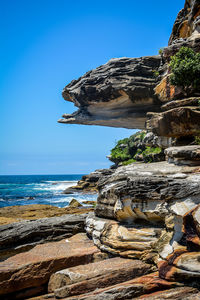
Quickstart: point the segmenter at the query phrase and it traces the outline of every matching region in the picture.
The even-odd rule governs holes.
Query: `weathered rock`
[[[186,280],[191,278],[195,278],[200,276],[200,265],[199,267],[200,256],[200,204],[193,209],[186,213],[183,217],[183,222],[182,231],[184,234],[180,242],[183,246],[179,250],[175,250],[169,255],[164,259],[166,260],[158,262],[160,276],[168,280],[174,280],[176,277],[176,280]]]
[[[191,287],[183,286],[185,287],[180,287],[174,288],[164,291],[159,291],[152,293],[148,295],[147,294],[133,299],[137,300],[141,299],[150,300],[161,300],[165,299],[178,300],[183,300],[190,299],[190,297],[195,300],[196,299],[200,299],[195,297],[200,297],[200,293],[199,293],[198,289]]]
[[[81,264],[86,264],[94,261],[95,257],[99,252],[97,248],[93,244],[86,236],[85,234],[77,234],[68,240],[64,240],[57,242],[47,243],[42,245],[38,245],[32,249],[25,253],[18,254],[9,258],[5,261],[0,263],[0,294],[2,298],[7,299],[5,295],[27,289],[41,286],[47,283],[52,274],[67,267],[75,266]]]
[[[200,128],[199,123],[200,125],[200,111],[189,107],[179,107],[167,111],[162,113],[148,113],[149,119],[147,122],[147,127],[148,129],[153,131],[153,133],[159,136],[172,137],[178,137],[190,135],[198,135]]]
[[[70,207],[82,207],[82,204],[75,199],[74,198],[70,201],[69,206]]]
[[[153,273],[151,274],[142,276],[135,279],[118,284],[105,288],[96,290],[91,293],[79,296],[78,299],[97,300],[102,300],[106,299],[111,300],[117,300],[132,299],[136,297],[141,295],[159,290],[163,290],[172,288],[178,286],[178,284],[174,282],[170,282],[163,280],[159,278],[157,273]],[[67,297],[68,300],[77,299],[77,296]]]
[[[92,206],[92,207],[96,206],[96,201],[92,200],[84,200],[86,201],[82,201],[82,203],[88,206]]]
[[[49,290],[54,291],[57,298],[62,298],[77,295],[84,294],[96,290],[97,287],[102,288],[115,284],[129,280],[139,276],[147,274],[151,270],[151,266],[143,263],[137,260],[124,259],[120,258],[112,258],[97,263],[93,263],[86,266],[81,266],[63,270],[54,274],[51,278],[49,284]]]
[[[74,102],[75,106],[79,107],[78,111],[70,115],[67,114],[63,115],[63,119],[59,120],[59,123],[74,124],[100,125],[105,126],[144,129],[144,125],[147,111],[158,111],[159,105],[153,91],[156,84],[156,79],[153,72],[158,69],[161,61],[160,55],[151,57],[131,58],[121,58],[111,59],[108,63],[97,68],[87,73],[83,76],[67,85],[63,91],[63,96],[65,100]]]
[[[198,0],[191,0],[189,1],[185,1],[185,3],[184,7],[179,13],[174,24],[172,31],[172,33],[169,40],[169,45],[173,44],[177,39],[186,39],[193,36],[197,34],[196,30],[197,31],[199,31],[199,25],[198,20],[199,20],[198,16],[200,15],[200,4]]]
[[[194,167],[187,167],[171,165],[166,162],[165,163],[143,164],[135,164],[119,168],[108,178],[102,179],[99,183],[99,195],[96,206],[95,213],[98,217],[90,214],[86,220],[86,227],[87,233],[93,238],[94,244],[103,251],[125,257],[140,259],[147,262],[160,263],[160,259],[166,261],[170,255],[178,251],[191,252],[183,240],[187,240],[183,229],[184,215],[192,209],[196,208],[199,203],[200,191],[200,185],[199,181],[200,177],[199,171]],[[193,231],[192,224],[188,228]],[[198,241],[196,237],[193,238]]]
[[[95,245],[103,251],[106,251],[113,254],[131,258],[139,259],[150,251],[153,246],[157,241],[161,233],[161,229],[158,227],[137,226],[137,227],[120,223],[112,220],[108,220],[96,217],[93,215],[89,215],[86,221],[86,230],[89,235],[92,236]]]
[[[170,83],[170,79],[169,74],[165,75],[166,73],[165,71],[164,74],[161,80],[156,86],[154,90],[155,92],[155,94],[159,99],[165,105],[166,102],[171,101],[174,99],[181,99],[182,96],[183,98],[183,92],[181,88],[179,87],[172,86]],[[162,104],[161,109],[163,109],[163,105]],[[167,72],[169,72],[168,69]]]
[[[173,147],[172,147],[165,149],[166,159],[167,159],[169,163],[173,163],[183,165],[200,165],[200,145],[193,145],[189,146]]]
[[[58,217],[46,218],[36,220],[28,221],[24,221],[16,223],[0,226],[0,258],[4,259],[8,257],[17,253],[25,251],[33,247],[38,244],[41,244],[47,242],[60,240],[64,238],[68,238],[75,234],[80,232],[84,232],[84,225],[87,214],[82,214],[78,215],[66,215]]]
[[[188,98],[180,100],[174,100],[169,102],[165,104],[161,107],[163,111],[165,111],[176,108],[181,107],[191,107],[196,109],[200,107],[199,106],[200,98],[198,97],[191,97],[189,98]]]
[[[192,277],[193,278],[199,278],[200,276],[200,262],[199,264],[200,256],[200,252],[188,252],[188,251],[184,249],[182,250],[177,250],[175,251],[170,255],[166,258],[166,261],[162,261],[158,264],[159,270],[159,276],[168,280],[190,281]]]
[[[154,134],[152,133],[154,132],[147,132],[147,133],[144,138],[143,141],[146,146],[155,147],[159,147],[164,149],[169,147],[172,146],[172,140],[173,142],[172,138],[161,137]]]
[[[66,189],[63,193],[66,194],[70,194],[76,192],[93,193],[97,193],[98,190],[97,189],[98,182],[102,177],[111,175],[113,172],[113,170],[109,169],[99,169],[87,175],[82,176],[81,180],[79,181],[78,181],[77,185]]]
[[[43,218],[47,218],[65,215],[68,214],[83,214],[93,210],[90,208],[83,208],[79,209],[70,207],[60,208],[51,205],[47,205],[35,204],[33,205],[26,205],[12,206],[0,208],[0,225],[4,225],[16,222],[20,222],[24,220],[34,220]]]
[[[176,166],[163,161],[158,163],[147,164],[134,164],[118,168],[113,175],[108,178],[102,179],[99,183],[99,194],[95,210],[96,216],[107,218],[113,218],[132,222],[137,219],[142,219],[148,221],[162,221],[163,217],[168,213],[166,206],[169,201],[172,206],[177,201],[183,201],[183,200],[199,194],[199,184],[197,180],[199,174],[193,176],[186,173],[195,171],[195,167],[188,167]],[[198,203],[197,198],[193,203]],[[190,181],[194,181],[192,185]]]

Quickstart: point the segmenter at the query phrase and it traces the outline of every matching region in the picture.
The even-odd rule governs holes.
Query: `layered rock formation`
[[[65,216],[34,221],[24,221],[15,226],[20,231],[20,237],[13,233],[12,228],[8,225],[2,226],[2,247],[15,248],[29,244],[28,235],[33,236],[32,242],[41,243],[65,237],[65,240],[38,245],[27,252],[15,255],[0,263],[0,294],[2,299],[26,299],[38,294],[34,300],[51,299],[85,299],[89,300],[142,299],[156,300],[167,299],[200,299],[199,283],[200,271],[200,177],[199,99],[198,94],[186,95],[182,89],[171,85],[169,78],[171,72],[168,66],[170,56],[174,54],[183,46],[192,47],[195,51],[200,52],[199,23],[200,5],[198,0],[187,0],[184,8],[177,17],[169,43],[160,56],[153,57],[113,59],[106,64],[89,72],[77,80],[72,81],[63,91],[64,98],[73,102],[80,109],[72,115],[64,115],[60,123],[98,125],[131,128],[146,128],[147,133],[143,141],[150,147],[161,146],[166,157],[166,161],[147,164],[138,162],[110,170],[97,171],[83,178],[76,190],[83,190],[88,188],[97,189],[99,193],[95,212],[86,216],[85,229],[90,239],[83,232],[68,239],[77,230],[82,232],[84,216]]]
[[[129,58],[120,58],[112,59],[106,64],[101,66],[96,69],[89,72],[77,80],[74,80],[64,88],[63,93],[64,99],[73,102],[80,110],[70,115],[65,113],[62,119],[58,121],[61,123],[74,124],[97,125],[116,127],[120,127],[140,129],[144,129],[147,111],[159,111],[159,103],[154,93],[154,88],[156,85],[155,73],[159,68],[161,61],[161,56],[155,56],[153,57]]]
[[[199,98],[188,99],[188,97],[182,89],[171,85],[169,79],[170,70],[168,64],[172,55],[176,54],[181,47],[189,47],[193,49],[200,53],[200,7],[197,0],[185,1],[184,9],[180,11],[174,25],[168,47],[164,48],[161,55],[154,57],[130,58],[118,58],[110,60],[107,64],[101,66],[96,69],[89,72],[77,80],[74,80],[64,88],[63,93],[64,99],[72,102],[80,109],[71,115],[65,113],[59,122],[69,124],[101,125],[105,126],[144,129],[146,120],[148,120],[147,129],[159,136],[166,137],[179,137],[198,134],[200,129],[199,114]],[[165,105],[167,102],[173,100],[173,104]],[[194,95],[189,96],[200,96],[199,92]]]
[[[87,237],[83,234],[73,236],[69,241],[65,239],[58,242],[53,242],[42,245],[39,245],[25,253],[21,253],[9,258],[5,261],[0,263],[0,291],[1,299],[6,299],[4,300],[13,299],[24,298],[38,293],[38,287],[45,289],[45,285],[47,284],[51,274],[66,267],[66,266],[70,267],[82,264],[86,264],[94,261],[95,257],[99,255],[99,251]]]
[[[83,175],[81,179],[82,180],[79,180],[76,186],[73,186],[68,188],[63,191],[64,194],[70,194],[75,192],[92,193],[97,193],[97,189],[98,181],[103,177],[111,175],[114,172],[110,169],[98,169],[100,170],[96,170],[88,175]]]
[[[192,285],[198,287],[199,274],[200,236],[200,213],[200,148],[199,144],[200,120],[200,96],[197,89],[187,94],[182,86],[172,86],[170,79],[171,70],[169,64],[172,55],[176,54],[183,46],[192,48],[196,52],[200,52],[200,3],[196,0],[185,1],[185,6],[178,15],[173,28],[168,47],[164,48],[159,57],[151,57],[136,59],[122,58],[113,60],[95,70],[89,72],[77,80],[71,82],[63,91],[64,98],[75,103],[79,108],[78,112],[71,115],[64,115],[60,122],[67,123],[113,126],[118,127],[146,129],[148,134],[154,141],[165,142],[163,147],[166,161],[151,164],[137,163],[117,168],[110,176],[101,178],[98,182],[98,188],[99,194],[95,211],[86,218],[86,230],[96,246],[103,251],[126,258],[139,259],[158,269],[160,279]],[[122,286],[103,290],[95,294],[95,299],[127,299],[136,297],[137,292],[131,292],[127,283]],[[149,299],[178,298],[183,297],[183,292],[199,295],[198,290],[177,288],[164,294],[152,295]],[[87,294],[79,299],[91,299]],[[123,298],[119,291],[123,290]],[[122,140],[121,148],[125,147]]]
[[[32,248],[36,245],[52,241],[56,241],[60,240],[64,238],[68,238],[80,232],[84,232],[84,228],[85,220],[87,214],[80,214],[78,215],[66,215],[58,217],[45,218],[29,221],[28,220],[16,223],[12,223],[7,225],[0,226],[0,260],[4,259],[12,255],[22,252],[26,251]]]

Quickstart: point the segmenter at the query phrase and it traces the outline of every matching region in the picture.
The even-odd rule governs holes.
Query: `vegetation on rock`
[[[170,83],[175,86],[181,87],[188,94],[192,91],[200,90],[200,53],[196,53],[195,51],[190,48],[186,47],[181,47],[179,51],[173,56],[171,58],[170,66],[172,73],[170,76]]]
[[[159,147],[152,147],[148,146],[144,143],[144,139],[146,135],[146,131],[140,131],[133,135],[132,135],[128,138],[123,139],[118,141],[115,147],[111,150],[111,155],[110,153],[109,159],[117,165],[121,164],[122,165],[127,165],[134,162],[141,161],[148,163],[149,162],[158,161],[162,160],[163,156],[163,150]]]

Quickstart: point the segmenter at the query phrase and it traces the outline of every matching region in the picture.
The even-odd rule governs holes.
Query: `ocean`
[[[44,204],[53,205],[59,207],[64,207],[68,206],[69,202],[74,198],[81,202],[84,200],[96,200],[97,196],[96,194],[89,194],[75,193],[66,195],[61,193],[66,189],[71,186],[76,185],[77,181],[81,179],[82,175],[15,175],[17,176],[12,175],[4,176],[0,175],[0,208],[3,207],[17,205],[40,204]]]

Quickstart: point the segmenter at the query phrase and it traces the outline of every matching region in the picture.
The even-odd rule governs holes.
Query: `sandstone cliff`
[[[80,109],[72,115],[63,115],[62,123],[71,123],[145,129],[156,145],[162,146],[165,161],[149,164],[135,163],[117,168],[110,176],[101,177],[98,183],[99,194],[95,214],[90,214],[86,221],[86,228],[88,235],[92,237],[94,244],[103,251],[126,258],[139,259],[154,266],[159,272],[159,277],[169,281],[176,281],[198,286],[198,281],[200,276],[199,267],[200,243],[200,219],[199,215],[200,203],[200,149],[199,142],[200,122],[199,93],[193,91],[187,94],[181,86],[173,86],[170,80],[171,69],[169,64],[172,56],[176,54],[183,46],[191,48],[196,52],[200,52],[200,2],[196,0],[185,1],[185,7],[179,12],[170,37],[168,46],[161,51],[158,57],[145,57],[137,59],[125,58],[113,59],[106,64],[88,73],[66,86],[63,92],[64,99],[73,102]],[[117,165],[121,150],[126,149],[127,162],[131,158],[137,160],[137,150],[141,149],[143,140],[135,141],[130,149],[131,140],[120,142],[111,158]],[[135,156],[128,155],[133,151]],[[162,293],[160,297],[154,299],[162,299]]]
[[[134,136],[134,145],[131,144],[132,138],[128,141],[127,157],[136,146],[132,155],[136,158],[139,153],[137,149],[144,150],[146,146],[161,146],[164,161],[149,163],[137,162],[110,170],[99,170],[84,178],[79,184],[79,190],[83,186],[95,188],[94,183],[98,185],[98,197],[95,212],[85,215],[52,218],[53,223],[45,219],[34,221],[19,222],[16,227],[23,235],[15,240],[13,232],[9,225],[2,226],[2,244],[8,248],[20,251],[20,247],[31,246],[27,236],[31,233],[34,238],[33,243],[40,244],[27,252],[15,255],[0,263],[0,294],[2,299],[24,299],[39,294],[34,300],[51,299],[85,299],[89,300],[142,299],[156,300],[169,299],[178,300],[200,299],[200,150],[199,139],[200,121],[199,96],[194,93],[187,95],[181,87],[172,85],[170,81],[171,70],[169,64],[171,57],[184,45],[200,53],[200,0],[186,0],[184,8],[179,13],[173,28],[168,47],[164,48],[160,56],[150,57],[112,59],[106,64],[73,81],[64,88],[63,95],[65,99],[71,101],[78,107],[78,111],[69,116],[65,114],[59,123],[101,125],[118,127],[147,129],[147,136],[138,140]],[[74,224],[79,219],[79,226],[75,226],[77,232],[83,232],[83,221],[86,217],[85,228],[90,240],[84,232],[57,242],[57,239],[71,236],[74,228]],[[120,143],[117,150],[124,149],[127,145]],[[12,232],[7,239],[5,232]],[[42,244],[45,240],[54,242]],[[51,230],[47,229],[50,223]]]

